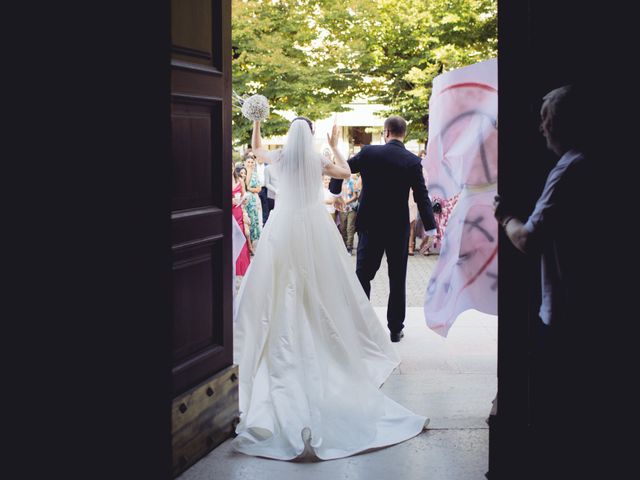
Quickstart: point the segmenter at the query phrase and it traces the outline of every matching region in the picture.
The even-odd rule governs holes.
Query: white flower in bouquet
[[[255,94],[246,99],[243,100],[241,110],[243,116],[252,121],[261,121],[265,119],[269,116],[269,104],[267,98],[264,96],[259,94]]]

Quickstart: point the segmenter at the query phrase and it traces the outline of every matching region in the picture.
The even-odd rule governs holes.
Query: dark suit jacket
[[[409,223],[409,210],[408,206],[409,188],[413,188],[413,195],[426,230],[436,228],[434,217],[423,175],[420,158],[405,149],[403,142],[392,140],[384,145],[372,145],[366,146],[348,161],[352,172],[362,174],[362,189],[356,221],[356,230],[389,229],[389,231],[404,231]],[[334,194],[340,194],[343,180],[333,178],[328,189]]]

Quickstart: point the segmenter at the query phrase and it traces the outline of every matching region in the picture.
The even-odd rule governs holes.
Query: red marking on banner
[[[462,287],[460,291],[464,290],[466,288],[476,281],[479,276],[486,270],[496,255],[498,250],[498,249],[497,245],[496,247],[492,253],[482,266],[478,272]]]
[[[466,82],[452,85],[447,87],[440,92],[439,91],[439,95],[449,90],[460,88],[473,87],[478,88],[492,92],[497,92],[497,89],[489,85],[481,83],[473,82]]]

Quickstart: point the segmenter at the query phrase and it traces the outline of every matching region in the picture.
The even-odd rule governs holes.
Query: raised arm
[[[270,163],[270,158],[268,154],[268,149],[263,148],[260,128],[260,121],[254,121],[251,141],[252,151],[255,155],[261,158],[266,163]]]
[[[335,179],[348,179],[351,174],[351,170],[346,160],[342,155],[342,154],[337,147],[340,134],[339,128],[335,122],[334,123],[331,134],[327,134],[328,143],[336,159],[336,163],[329,163],[323,166],[323,174],[330,176]]]

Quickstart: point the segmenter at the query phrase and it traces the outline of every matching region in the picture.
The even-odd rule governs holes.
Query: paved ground
[[[427,283],[438,259],[438,255],[433,255],[425,256],[416,252],[415,256],[409,256],[407,278],[407,307],[422,307],[424,304],[424,299]],[[385,256],[378,272],[372,283],[371,294],[371,301],[374,306],[382,306],[386,307],[388,299],[389,289],[388,272],[386,260]],[[355,271],[356,260],[355,250],[352,259]]]
[[[423,480],[483,480],[488,464],[488,427],[485,420],[489,413],[496,390],[496,355],[497,323],[495,317],[472,312],[462,314],[445,340],[425,327],[421,308],[413,307],[408,309],[405,329],[406,337],[396,345],[403,361],[383,386],[383,391],[395,400],[416,412],[430,417],[429,429],[416,437],[400,444],[369,453],[338,460],[310,463],[295,463],[251,457],[234,452],[227,441],[213,451],[181,476],[179,480],[265,480],[270,479],[293,480]],[[376,312],[379,318],[385,318],[385,308],[377,307]]]
[[[284,462],[248,456],[233,452],[228,440],[183,474],[179,480],[255,480],[270,479],[293,480],[401,480],[483,480],[488,464],[488,427],[486,422],[497,387],[496,369],[497,347],[497,318],[472,311],[467,312],[459,317],[446,339],[439,336],[425,326],[422,308],[426,283],[438,257],[417,255],[409,258],[407,307],[406,336],[396,346],[403,361],[381,388],[387,395],[413,411],[430,417],[429,429],[416,437],[400,444],[372,452],[338,460],[309,463]],[[388,290],[387,266],[384,261],[373,283],[371,299],[379,319],[385,319]]]

